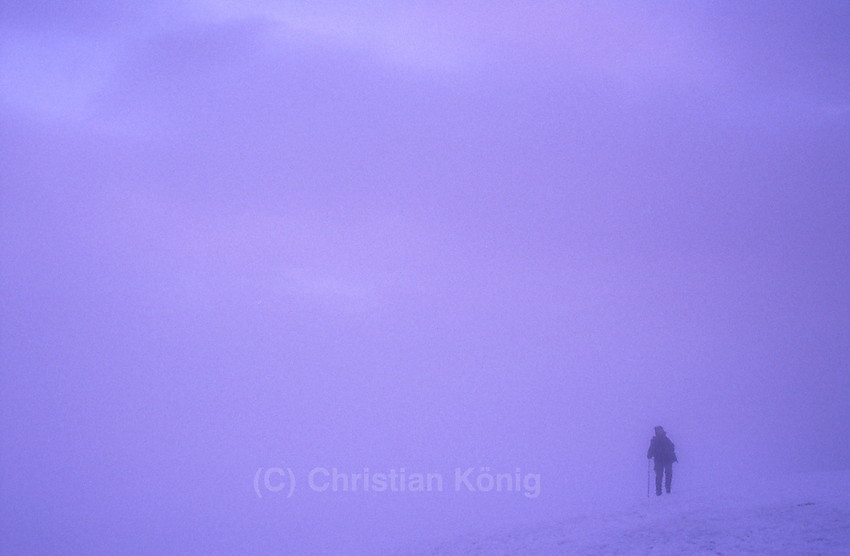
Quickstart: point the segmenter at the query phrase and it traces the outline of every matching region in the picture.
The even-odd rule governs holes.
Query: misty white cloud
[[[239,62],[261,74],[275,75],[274,60],[282,53],[307,57],[334,50],[376,64],[393,74],[407,72],[426,76],[476,79],[482,75],[559,75],[566,90],[582,83],[611,84],[614,94],[633,102],[651,99],[672,90],[706,98],[706,106],[722,115],[726,109],[744,115],[756,104],[773,105],[778,91],[748,87],[741,61],[727,55],[732,43],[715,40],[710,25],[698,26],[696,22],[708,9],[694,6],[663,11],[649,5],[622,5],[541,3],[532,9],[521,3],[442,3],[389,5],[384,3],[303,3],[262,0],[189,0],[174,4],[152,4],[149,11],[118,11],[101,17],[99,26],[82,29],[56,21],[45,29],[28,22],[6,25],[0,40],[0,99],[9,108],[50,120],[73,122],[108,131],[149,133],[155,125],[166,126],[157,104],[143,97],[158,94],[147,87],[169,74],[176,90],[197,86],[197,75],[204,75],[230,41],[242,42]],[[834,99],[791,91],[806,96],[794,105],[842,105]],[[170,75],[188,51],[198,59]],[[234,26],[245,25],[238,30],[244,37],[234,36]],[[835,110],[815,110],[824,114]]]
[[[94,112],[93,100],[107,83],[117,61],[114,46],[107,41],[66,33],[43,34],[16,32],[5,32],[0,39],[0,97],[7,104],[27,113],[63,120],[78,121],[91,117]]]
[[[221,0],[199,0],[194,3],[199,18],[219,22],[226,22],[243,19],[259,19],[273,24],[266,36],[270,48],[334,48],[367,55],[379,63],[402,69],[410,69],[429,73],[454,72],[462,69],[480,56],[480,45],[470,41],[459,32],[455,33],[445,25],[446,20],[439,16],[440,8],[419,8],[412,5],[390,5],[372,2],[358,3],[302,3],[255,0],[240,2]]]

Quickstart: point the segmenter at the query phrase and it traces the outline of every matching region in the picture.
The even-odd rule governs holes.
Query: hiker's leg
[[[664,470],[663,465],[656,461],[655,466],[655,470],[656,478],[655,476],[656,495],[662,495],[662,481]]]

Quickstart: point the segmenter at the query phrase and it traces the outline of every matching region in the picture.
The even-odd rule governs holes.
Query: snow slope
[[[575,517],[548,524],[485,535],[473,535],[452,539],[434,546],[419,548],[407,553],[440,555],[463,554],[606,554],[711,555],[715,554],[804,555],[850,555],[850,471],[791,476],[778,480],[765,480],[728,493],[667,495],[631,504],[627,509]]]

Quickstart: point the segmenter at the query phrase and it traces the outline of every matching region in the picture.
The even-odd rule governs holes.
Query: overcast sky
[[[5,0],[0,8],[0,443],[0,544],[17,553],[179,553],[375,551],[420,538],[555,517],[590,500],[644,496],[646,450],[653,426],[663,424],[679,449],[676,485],[690,493],[734,475],[850,467],[850,2],[314,2],[195,0],[151,2]],[[321,466],[349,470],[443,472],[448,482],[443,493],[316,493],[307,488],[307,474]],[[541,475],[540,494],[452,492],[454,469],[471,467]],[[252,488],[258,469],[292,468],[298,488],[291,498]]]

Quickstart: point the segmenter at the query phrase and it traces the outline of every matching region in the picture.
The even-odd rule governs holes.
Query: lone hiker
[[[662,495],[662,479],[664,476],[666,491],[669,495],[671,491],[672,473],[673,463],[678,461],[676,456],[674,443],[668,438],[662,426],[655,426],[655,436],[651,439],[649,448],[647,454],[648,459],[654,458],[654,466],[656,477],[656,496]]]

